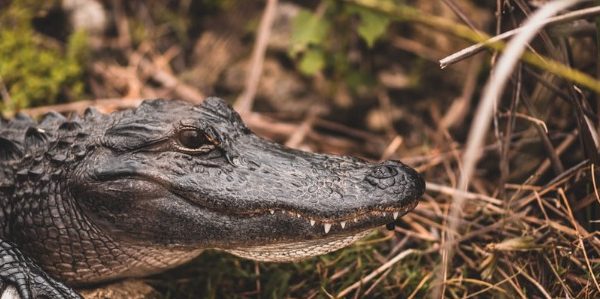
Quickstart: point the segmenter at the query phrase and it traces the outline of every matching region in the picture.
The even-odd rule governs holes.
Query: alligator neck
[[[202,250],[179,247],[165,247],[134,244],[125,240],[116,240],[97,227],[80,209],[65,187],[58,180],[40,181],[34,184],[30,181],[17,182],[15,195],[19,198],[18,204],[2,198],[3,210],[10,211],[2,216],[9,220],[4,222],[7,241],[14,240],[22,244],[22,250],[39,263],[41,267],[58,278],[73,285],[91,284],[123,277],[131,277],[144,276],[177,266],[197,256]]]

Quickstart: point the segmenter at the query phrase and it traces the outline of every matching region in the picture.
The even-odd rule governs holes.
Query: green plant
[[[357,77],[365,77],[365,74],[356,73],[351,67],[347,55],[339,53],[348,53],[349,47],[357,47],[356,43],[351,42],[356,34],[365,43],[368,48],[372,48],[379,39],[383,37],[390,22],[390,18],[385,15],[355,6],[351,6],[344,3],[330,2],[321,2],[322,7],[318,8],[315,13],[303,8],[293,21],[293,29],[289,55],[296,61],[299,71],[305,75],[310,76],[326,69],[332,71],[335,77],[341,77],[351,87],[356,87],[353,79]]]
[[[82,32],[75,32],[70,35],[65,46],[61,45],[35,31],[32,22],[35,12],[39,10],[41,5],[34,1],[19,0],[12,3],[0,12],[0,78],[11,99],[4,99],[0,107],[4,111],[13,111],[21,108],[57,102],[61,96],[67,95],[71,98],[76,98],[83,93],[84,87],[82,75],[84,70],[82,65],[88,51],[86,34]]]

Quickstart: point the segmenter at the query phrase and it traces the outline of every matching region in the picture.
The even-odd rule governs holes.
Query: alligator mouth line
[[[375,209],[368,211],[361,211],[333,219],[323,218],[325,217],[309,216],[304,213],[280,208],[252,211],[244,213],[236,213],[236,215],[248,217],[257,217],[273,215],[274,216],[281,214],[291,218],[298,218],[306,221],[312,226],[323,225],[323,227],[325,234],[329,233],[332,227],[339,225],[343,229],[356,227],[362,229],[366,228],[363,224],[373,220],[384,222],[380,224],[392,223],[400,217],[412,210],[418,203],[417,200],[403,207],[390,207]],[[386,222],[382,220],[390,220]]]

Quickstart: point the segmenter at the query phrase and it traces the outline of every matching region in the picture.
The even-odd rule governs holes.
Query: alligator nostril
[[[373,169],[373,171],[368,175],[376,179],[384,179],[396,176],[398,173],[397,169],[394,167],[386,165],[380,165]]]

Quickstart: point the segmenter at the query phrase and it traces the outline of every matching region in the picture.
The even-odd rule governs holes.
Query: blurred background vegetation
[[[394,231],[378,231],[348,249],[294,264],[255,263],[218,252],[206,252],[192,264],[142,281],[153,288],[152,296],[171,298],[327,298],[342,294],[348,297],[389,298],[423,297],[442,284],[445,297],[598,297],[600,289],[595,279],[600,271],[600,241],[596,235],[599,202],[594,177],[598,155],[598,117],[600,102],[592,86],[582,87],[558,76],[551,69],[520,64],[497,107],[493,123],[462,215],[459,244],[441,283],[438,279],[447,227],[448,213],[457,183],[463,149],[479,97],[500,52],[489,50],[441,70],[438,60],[472,44],[452,26],[426,24],[433,17],[465,27],[476,40],[518,27],[526,17],[547,1],[391,0],[367,1],[277,1],[251,114],[242,115],[251,128],[261,135],[300,149],[354,155],[373,160],[399,159],[423,172],[430,187],[420,207],[400,221]],[[196,103],[213,94],[234,104],[247,87],[252,55],[265,11],[265,1],[202,0],[138,1],[55,0],[51,1],[15,0],[0,2],[0,108],[5,118],[22,111],[36,116],[53,109],[70,114],[93,104],[106,112],[133,106],[143,98],[178,98]],[[546,28],[531,44],[530,51],[593,78],[600,78],[598,35],[600,22],[590,14]],[[417,16],[401,18],[377,6],[415,11]],[[383,266],[403,254],[408,255],[389,267]],[[571,10],[594,6],[589,1]]]

